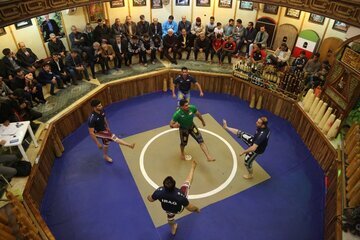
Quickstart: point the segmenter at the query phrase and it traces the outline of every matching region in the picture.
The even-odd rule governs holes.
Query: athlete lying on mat
[[[109,125],[106,119],[101,102],[97,99],[93,99],[91,102],[91,107],[94,109],[88,120],[88,127],[89,133],[91,137],[97,145],[99,149],[103,149],[103,156],[106,161],[111,163],[112,159],[108,156],[107,151],[108,153],[108,147],[111,141],[113,141],[117,143],[131,148],[132,150],[135,146],[135,143],[130,144],[119,138],[114,134],[110,130]],[[100,138],[104,144],[101,144],[97,138]]]

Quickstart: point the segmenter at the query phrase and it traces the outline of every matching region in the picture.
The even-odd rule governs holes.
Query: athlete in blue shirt
[[[240,156],[245,155],[245,165],[249,173],[242,176],[246,179],[250,179],[253,177],[253,173],[252,164],[256,157],[264,152],[267,146],[270,134],[270,129],[266,126],[268,125],[268,121],[266,117],[260,117],[256,123],[256,128],[257,126],[256,132],[254,136],[251,135],[234,128],[228,127],[227,123],[225,119],[223,121],[223,127],[230,132],[236,135],[244,141],[249,147],[245,150],[240,152]]]
[[[174,179],[170,176],[166,177],[163,182],[163,187],[159,187],[153,194],[148,196],[147,199],[151,202],[158,200],[161,202],[162,209],[167,213],[168,223],[171,229],[172,236],[176,234],[177,227],[177,223],[175,221],[175,215],[182,212],[184,208],[191,212],[199,213],[200,209],[194,205],[191,204],[187,199],[191,183],[192,183],[194,172],[197,165],[197,162],[193,160],[192,162],[192,166],[188,175],[185,181],[182,185],[180,189],[175,187],[176,183]]]
[[[101,102],[97,99],[93,99],[91,102],[91,107],[94,109],[88,120],[88,127],[89,133],[91,137],[97,145],[99,149],[103,149],[103,155],[105,160],[112,163],[112,159],[107,154],[110,141],[113,141],[117,143],[131,148],[132,150],[135,146],[135,144],[130,144],[119,138],[114,134],[110,130],[109,125],[106,119]],[[97,138],[102,139],[103,144],[100,143]]]

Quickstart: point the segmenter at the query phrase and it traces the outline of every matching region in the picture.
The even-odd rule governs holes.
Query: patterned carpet
[[[93,89],[97,87],[97,85],[83,81],[79,81],[79,85],[72,85],[66,89],[61,90],[56,93],[56,96],[51,96],[47,98],[47,104],[40,104],[33,109],[41,112],[44,115],[38,120],[45,123],[46,122],[60,112],[70,105]]]

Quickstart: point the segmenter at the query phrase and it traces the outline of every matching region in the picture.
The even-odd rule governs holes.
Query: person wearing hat
[[[172,29],[174,34],[176,34],[178,30],[178,26],[176,22],[175,23],[173,15],[171,15],[168,17],[168,21],[164,22],[162,26],[163,38],[167,33],[168,35],[168,30],[171,29]]]
[[[105,39],[108,43],[109,42],[111,34],[111,30],[110,29],[105,23],[102,19],[98,19],[97,21],[98,25],[95,27],[94,32],[94,40],[100,43],[101,42]]]
[[[177,42],[178,41],[174,33],[174,30],[170,28],[170,29],[167,30],[167,34],[163,37],[163,49],[165,57],[168,58],[169,61],[174,64],[177,64],[176,57],[177,50],[176,52],[176,50],[178,45]],[[171,55],[172,53],[172,57]]]
[[[191,34],[194,35],[195,38],[197,38],[201,35],[199,34],[205,34],[205,28],[201,21],[201,18],[199,17],[197,17],[196,20],[197,21],[193,23],[191,29]]]
[[[150,27],[149,22],[145,20],[145,16],[144,15],[140,15],[140,20],[137,24],[137,35],[141,37],[142,39],[145,34],[149,35],[150,33]]]

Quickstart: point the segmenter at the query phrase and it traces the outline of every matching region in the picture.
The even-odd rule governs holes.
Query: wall
[[[176,6],[175,0],[169,0],[169,4],[165,5],[159,9],[151,9],[151,0],[146,0],[146,6],[140,7],[133,7],[133,0],[125,0],[125,7],[111,8],[109,2],[104,3],[105,16],[110,20],[111,25],[118,16],[123,24],[127,15],[131,15],[135,22],[139,22],[139,15],[144,14],[146,19],[151,23],[151,18],[157,17],[160,22],[165,22],[170,14],[174,15],[175,21],[178,22],[181,20],[181,16],[185,15],[187,19],[193,22],[196,17],[201,17],[203,24],[208,24],[210,16],[215,16],[215,22],[221,21],[225,26],[229,18],[239,18],[243,20],[243,25],[246,26],[249,21],[256,22],[256,19],[266,16],[272,18],[280,25],[285,23],[289,23],[297,27],[299,31],[309,29],[316,31],[321,38],[336,37],[342,39],[346,39],[346,33],[332,29],[334,20],[325,17],[324,24],[317,24],[308,21],[310,13],[302,11],[299,19],[285,17],[286,7],[280,7],[277,15],[262,12],[265,4],[259,4],[259,10],[247,10],[239,9],[240,1],[233,0],[232,4],[232,8],[222,8],[218,7],[218,0],[210,0],[210,7],[202,7],[196,6],[196,0],[190,0],[190,6]],[[0,37],[0,49],[8,47],[17,52],[17,43],[23,41],[29,47],[41,58],[48,56],[47,49],[43,43],[36,22],[35,18],[32,19],[32,26],[17,30],[14,25],[9,26],[5,28],[6,34]],[[68,15],[66,10],[62,11],[63,23],[67,36],[71,31],[71,26],[76,25],[79,30],[83,30],[87,21],[87,16],[85,8],[78,7],[74,15]],[[352,36],[360,33],[360,29],[355,27],[351,27]],[[68,37],[61,39],[68,49]],[[0,57],[3,55],[0,50]]]

